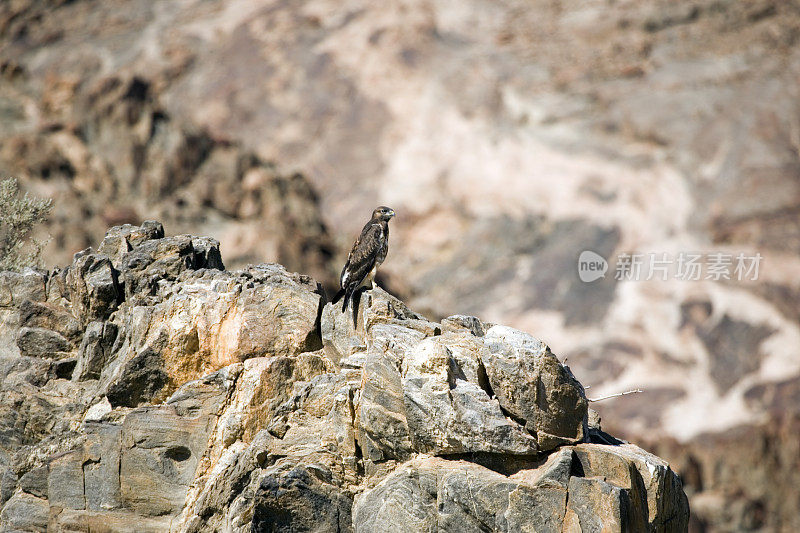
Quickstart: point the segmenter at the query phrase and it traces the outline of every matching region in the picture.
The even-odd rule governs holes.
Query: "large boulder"
[[[486,350],[481,340],[468,334],[448,334],[424,339],[406,354],[402,362],[401,377],[405,410],[414,451],[439,455],[456,453],[483,452],[517,454],[535,454],[539,451],[536,438],[521,425],[506,415],[498,398],[490,396],[481,364],[481,352]]]
[[[163,284],[154,304],[127,302],[115,322],[120,330],[112,358],[100,377],[117,398],[136,397],[115,405],[133,405],[156,398],[165,398],[181,384],[227,366],[253,357],[274,356],[293,356],[322,347],[317,322],[323,299],[319,285],[308,277],[289,273],[280,265],[259,265],[240,271],[224,271],[209,269],[193,270],[180,274],[174,283]]]
[[[358,532],[379,532],[395,527],[403,531],[450,531],[454,532],[487,531],[529,532],[596,531],[685,531],[688,525],[688,505],[683,493],[674,493],[666,499],[662,487],[679,485],[678,477],[667,468],[663,461],[632,445],[617,446],[579,445],[575,447],[564,447],[538,466],[526,468],[508,476],[470,462],[428,457],[411,460],[381,481],[377,486],[360,494],[356,499],[353,511],[354,529]],[[651,506],[655,500],[671,503],[669,508]],[[648,473],[645,481],[636,475],[641,469]],[[621,471],[634,474],[618,476]]]
[[[629,514],[633,530],[646,527],[651,531],[680,531],[688,526],[688,503],[680,480],[672,471],[666,461],[631,444],[611,446],[589,443],[583,443],[574,447],[575,456],[580,465],[580,470],[585,478],[602,478],[608,483],[626,490],[633,506]]]
[[[526,333],[504,326],[493,326],[483,338],[489,352],[481,359],[492,391],[509,414],[524,424],[526,429],[536,436],[539,447],[546,450],[562,444],[580,442],[585,437],[588,404],[583,388],[568,368],[553,355],[548,346]]]

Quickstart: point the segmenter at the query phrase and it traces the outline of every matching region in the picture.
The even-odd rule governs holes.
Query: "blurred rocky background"
[[[0,3],[0,177],[16,176],[25,190],[54,199],[54,211],[39,237],[51,236],[46,252],[47,266],[71,264],[73,253],[100,241],[108,226],[154,218],[164,222],[167,232],[214,236],[228,267],[273,260],[317,278],[330,294],[350,244],[375,204],[387,204],[397,210],[382,285],[434,320],[455,313],[470,313],[533,333],[564,356],[591,398],[641,386],[645,392],[595,404],[617,433],[667,458],[681,475],[690,498],[693,531],[793,531],[800,528],[800,453],[800,2],[793,0],[704,0],[444,2],[71,1],[10,0]],[[619,253],[761,253],[759,280],[616,281],[613,260]],[[577,276],[577,255],[588,248],[612,260],[612,268],[602,280],[583,284]]]

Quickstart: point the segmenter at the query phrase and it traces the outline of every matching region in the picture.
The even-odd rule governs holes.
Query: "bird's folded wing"
[[[377,256],[382,246],[383,232],[380,224],[370,224],[362,230],[361,234],[355,243],[349,255],[347,263],[344,268],[341,276],[342,286],[354,284],[360,284],[371,270],[375,264]]]

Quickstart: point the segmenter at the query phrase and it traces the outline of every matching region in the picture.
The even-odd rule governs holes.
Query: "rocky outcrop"
[[[389,528],[412,531],[684,531],[689,509],[678,478],[664,461],[631,444],[617,444],[592,421],[582,384],[545,344],[522,331],[460,315],[432,323],[380,288],[358,293],[350,312],[326,302],[318,283],[272,263],[225,271],[215,240],[187,235],[167,236],[158,222],[111,228],[98,248],[83,250],[66,269],[0,274],[3,339],[14,344],[0,356],[0,531],[61,531],[107,529],[117,531],[385,531]]]

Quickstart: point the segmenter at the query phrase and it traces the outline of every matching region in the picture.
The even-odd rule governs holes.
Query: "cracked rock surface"
[[[111,227],[99,248],[83,250],[66,269],[0,274],[3,349],[0,359],[0,531],[357,531],[685,531],[689,508],[679,479],[662,459],[603,433],[590,413],[582,384],[543,342],[522,331],[460,315],[431,323],[381,288],[360,292],[349,311],[326,302],[318,282],[272,263],[226,272],[215,240],[187,235],[167,236],[159,223],[151,221],[139,227]]]

